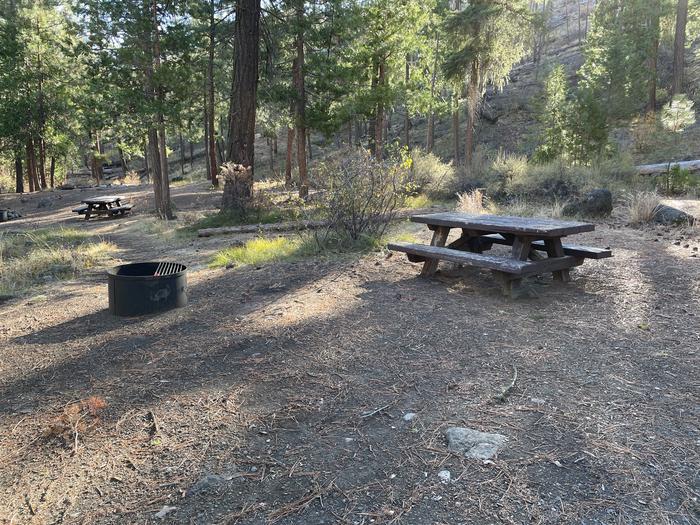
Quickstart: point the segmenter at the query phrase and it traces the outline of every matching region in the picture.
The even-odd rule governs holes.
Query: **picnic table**
[[[84,216],[87,221],[93,216],[112,216],[123,215],[130,212],[133,206],[129,204],[125,204],[125,197],[117,195],[107,195],[103,196],[93,197],[82,200],[82,205],[72,211]]]
[[[589,223],[540,218],[486,215],[472,215],[454,212],[414,215],[410,221],[426,224],[433,233],[431,245],[408,243],[390,243],[387,247],[391,250],[406,253],[410,262],[423,262],[421,275],[428,277],[435,274],[440,260],[493,270],[503,286],[504,295],[513,295],[520,286],[523,278],[529,275],[552,273],[555,280],[565,282],[570,280],[570,269],[580,265],[587,259],[600,259],[613,256],[610,250],[586,246],[562,243],[562,237],[595,230],[595,225]],[[504,256],[485,254],[494,244],[511,246],[510,254]],[[451,229],[461,229],[461,236],[445,247]]]

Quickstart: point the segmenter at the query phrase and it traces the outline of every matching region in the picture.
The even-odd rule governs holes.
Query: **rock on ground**
[[[446,432],[446,436],[449,450],[455,452],[464,453],[466,457],[474,459],[485,460],[494,457],[505,444],[507,440],[506,436],[500,434],[490,433],[485,433],[477,430],[461,427],[449,427]]]
[[[564,207],[563,212],[566,215],[580,215],[598,217],[611,215],[613,204],[612,195],[610,191],[603,189],[594,189],[582,197],[571,202]]]
[[[683,211],[666,205],[660,205],[655,209],[654,222],[662,224],[691,225],[696,221],[694,217]]]

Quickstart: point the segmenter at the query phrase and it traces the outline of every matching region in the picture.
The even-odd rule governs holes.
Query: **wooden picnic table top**
[[[116,195],[105,195],[102,196],[87,198],[81,201],[82,203],[87,204],[110,204],[118,202],[122,200],[126,200],[124,196]]]
[[[508,216],[486,215],[473,215],[455,212],[444,212],[440,213],[415,215],[411,217],[411,221],[434,226],[468,229],[481,232],[506,233],[527,236],[554,238],[585,232],[594,231],[595,225],[589,223],[542,218],[535,218]]]

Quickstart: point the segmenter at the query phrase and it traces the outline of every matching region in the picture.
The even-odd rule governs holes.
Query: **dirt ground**
[[[47,208],[36,208],[42,196],[0,196],[0,204],[23,212],[26,218],[1,225],[4,231],[58,224],[92,230],[117,245],[119,261],[171,258],[189,265],[189,306],[165,314],[135,319],[116,319],[108,314],[103,269],[0,303],[0,524],[30,523],[347,524],[681,524],[700,523],[700,412],[698,351],[700,347],[700,230],[626,227],[618,218],[603,222],[576,242],[612,248],[615,258],[587,262],[573,272],[574,281],[563,286],[543,277],[530,283],[540,297],[515,301],[503,297],[490,273],[444,267],[434,280],[418,279],[418,266],[384,252],[226,270],[207,269],[210,254],[231,242],[231,238],[177,239],[148,228],[148,187],[107,191],[130,194],[139,211],[129,218],[85,223],[69,213],[85,193],[70,191],[52,194]],[[493,461],[474,461],[446,451],[445,429],[454,424],[507,435],[507,445]],[[200,184],[174,188],[177,213],[215,208],[217,197]],[[70,420],[78,403],[92,396],[107,403],[103,411],[85,409],[81,421]],[[517,382],[505,402],[496,400],[517,371]],[[437,474],[449,469],[452,481],[444,484]],[[75,426],[60,434],[68,419]]]

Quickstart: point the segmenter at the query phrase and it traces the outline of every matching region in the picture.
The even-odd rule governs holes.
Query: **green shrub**
[[[438,157],[432,153],[427,153],[419,149],[415,149],[411,155],[412,162],[410,171],[409,182],[412,186],[411,189],[417,193],[422,193],[433,199],[439,199],[450,198],[457,192],[457,180],[455,170],[452,164],[445,163]]]
[[[341,151],[331,156],[318,166],[319,180],[323,181],[324,187],[320,203],[320,217],[329,223],[327,229],[316,231],[316,238],[319,245],[344,243],[351,244],[361,241],[366,237],[379,239],[394,216],[394,211],[403,201],[409,179],[410,160],[388,161],[379,161],[366,151],[359,149]]]

